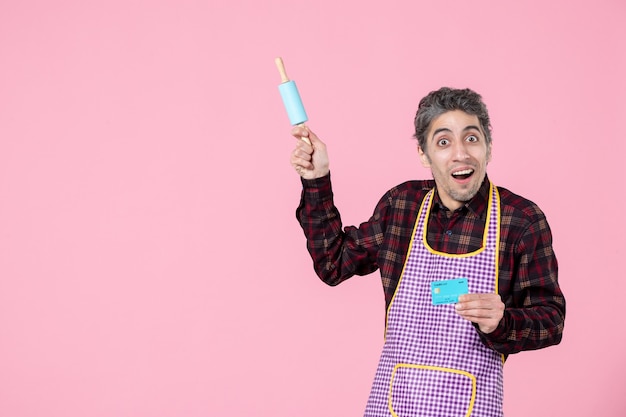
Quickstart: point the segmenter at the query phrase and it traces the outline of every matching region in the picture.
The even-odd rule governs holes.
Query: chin
[[[465,203],[466,202],[472,199],[477,193],[481,185],[477,185],[479,186],[473,187],[471,189],[460,192],[451,192],[450,195],[454,200]]]

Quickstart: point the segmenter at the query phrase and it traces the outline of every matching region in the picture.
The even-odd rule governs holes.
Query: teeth
[[[461,175],[468,175],[472,173],[474,171],[471,169],[465,169],[467,170],[458,171],[453,173],[452,175],[456,175],[454,176]]]

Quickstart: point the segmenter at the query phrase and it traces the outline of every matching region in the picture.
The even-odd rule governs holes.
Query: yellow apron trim
[[[426,215],[424,222],[424,226],[422,240],[424,245],[429,252],[445,257],[452,258],[463,258],[475,255],[483,251],[486,247],[487,236],[491,212],[491,208],[493,197],[493,190],[494,186],[490,182],[489,194],[489,198],[487,206],[487,211],[483,235],[482,244],[481,248],[480,248],[475,251],[463,254],[451,254],[434,250],[427,242],[427,228],[430,215],[430,210],[432,203],[432,198],[429,199]],[[498,223],[498,230],[499,228],[499,221]]]
[[[500,211],[501,204],[499,191],[496,186],[495,191],[497,201],[496,201],[498,209],[496,213],[497,217],[496,239],[495,256],[495,293],[499,295],[499,268],[500,248],[501,216],[501,209]],[[506,358],[504,354],[501,354],[501,362],[503,366],[505,364]]]
[[[412,364],[401,364],[396,364],[392,372],[388,398],[388,404],[389,410],[393,417],[398,417],[398,416],[393,409],[392,400],[392,392],[393,382],[396,372],[400,368],[404,368],[419,369],[452,373],[465,376],[471,380],[472,386],[472,392],[471,397],[466,414],[466,417],[470,416],[475,402],[477,385],[475,376],[465,371],[449,368]]]
[[[401,274],[395,289],[394,294],[387,308],[386,314],[384,338],[386,341],[386,336],[387,330],[389,313],[392,305],[394,301],[399,288],[401,284],[408,261],[410,255],[413,247],[413,243],[419,221],[419,219],[425,203],[429,196],[429,195],[433,193],[432,189],[424,198],[421,203],[420,208],[416,217],[416,218],[411,237],[409,241],[409,246]]]
[[[498,284],[499,280],[499,264],[500,242],[500,228],[501,222],[500,197],[499,192],[496,187],[495,191],[496,197],[496,202],[498,209],[496,213],[496,219],[497,223],[496,232],[495,262],[495,293],[498,294],[499,292],[499,288]]]

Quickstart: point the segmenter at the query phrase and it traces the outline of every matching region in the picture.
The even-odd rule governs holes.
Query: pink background
[[[277,89],[280,80],[273,59],[282,55],[290,76],[298,82],[313,128],[328,143],[337,201],[346,225],[365,221],[383,192],[404,180],[431,176],[420,166],[411,137],[413,117],[419,98],[439,86],[471,87],[482,93],[491,111],[494,130],[493,161],[487,169],[493,181],[537,202],[547,214],[553,233],[568,310],[564,340],[558,347],[512,356],[505,366],[505,408],[507,416],[626,416],[623,302],[626,286],[619,260],[624,258],[624,158],[626,5],[620,0],[500,2],[470,1],[216,1],[2,1],[0,14],[0,417],[199,416],[359,416],[364,408],[382,344],[384,304],[378,273],[354,279],[332,289],[315,277],[294,212],[301,187],[287,160],[294,145]]]

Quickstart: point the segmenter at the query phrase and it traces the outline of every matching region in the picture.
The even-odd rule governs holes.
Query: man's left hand
[[[493,293],[476,293],[474,294],[466,294],[459,296],[459,300],[456,306],[457,313],[462,317],[472,322],[477,324],[479,328],[483,333],[488,334],[495,330],[503,317],[504,313],[504,304],[501,299],[500,295]]]

